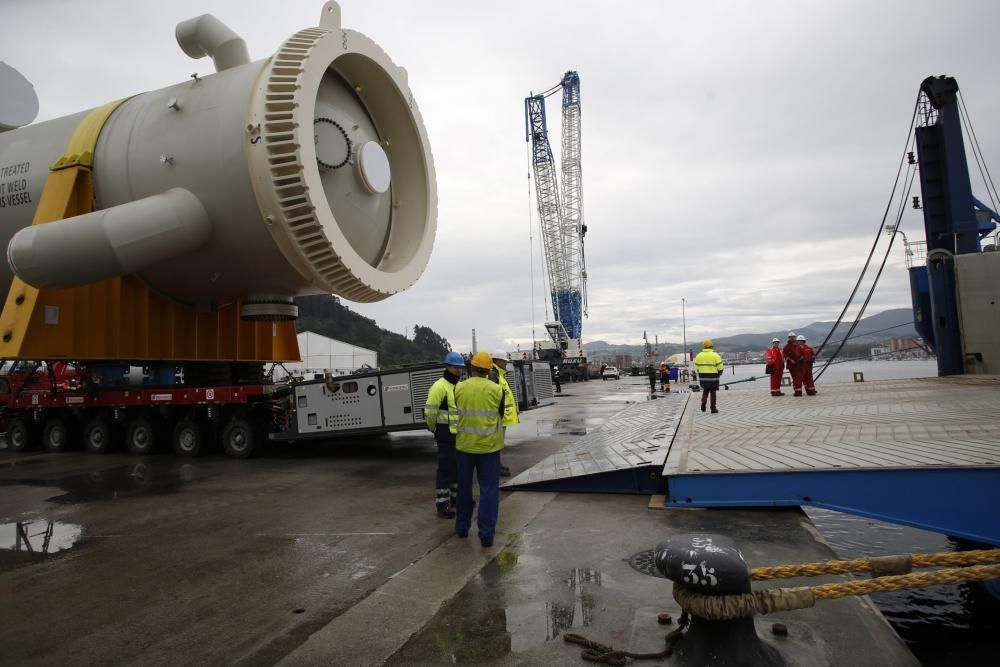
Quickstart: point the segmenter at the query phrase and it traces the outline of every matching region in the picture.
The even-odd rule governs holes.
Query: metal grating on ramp
[[[1000,390],[1000,376],[974,375],[822,385],[816,397],[772,397],[763,391],[734,391],[720,398],[720,414],[688,413],[682,422],[664,467],[667,488],[666,505],[683,507],[740,507],[810,505],[900,523],[972,540],[1000,545],[1000,514],[990,509],[1000,506]]]
[[[661,488],[661,473],[675,435],[689,395],[674,394],[656,400],[634,404],[607,420],[601,428],[583,437],[504,484],[503,489],[584,492],[650,493]]]

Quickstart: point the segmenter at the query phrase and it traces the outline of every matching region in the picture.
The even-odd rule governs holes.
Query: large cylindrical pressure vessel
[[[33,267],[20,278],[33,285],[63,285],[75,273],[64,264],[79,261],[81,277],[110,275],[124,265],[156,292],[185,303],[209,307],[243,300],[247,318],[279,319],[290,314],[287,303],[297,294],[328,292],[363,302],[379,300],[408,287],[420,276],[429,258],[437,220],[434,170],[426,132],[404,72],[369,37],[340,27],[340,8],[331,1],[324,6],[320,26],[295,33],[267,60],[244,64],[245,46],[211,16],[178,25],[178,38],[187,53],[212,55],[220,71],[126,99],[104,121],[93,156],[93,179],[97,209],[110,209],[141,201],[147,202],[98,220],[114,221],[116,232],[87,234],[88,244],[121,237],[132,216],[148,250],[161,219],[168,235],[180,229],[201,229],[202,220],[175,220],[173,211],[199,211],[209,219],[208,234],[191,233],[161,252],[146,252],[134,261],[123,261],[121,246],[75,256],[59,245],[61,236],[29,227],[51,166],[64,155],[69,139],[88,112],[0,133],[0,241],[8,248],[9,262],[0,267],[0,289],[5,291],[17,266]],[[167,206],[154,197],[173,191],[192,196],[201,206]],[[200,39],[219,42],[217,54],[212,44],[195,44]],[[155,217],[140,214],[155,205]],[[90,261],[104,264],[82,270]]]

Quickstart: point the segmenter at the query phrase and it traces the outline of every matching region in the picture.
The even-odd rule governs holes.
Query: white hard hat
[[[806,340],[805,336],[803,335],[798,335],[796,339],[798,341],[805,342]]]
[[[794,332],[789,332],[788,335],[789,338],[792,338],[796,336],[796,333]]]
[[[508,352],[501,350],[497,350],[492,353],[492,358],[502,360],[508,360]]]
[[[777,338],[772,338],[772,343],[780,343],[780,340]]]

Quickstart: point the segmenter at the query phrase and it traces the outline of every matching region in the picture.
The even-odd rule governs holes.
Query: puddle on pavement
[[[68,504],[105,500],[113,500],[125,497],[174,493],[180,490],[185,484],[195,481],[195,467],[191,464],[156,465],[143,462],[107,468],[63,477],[46,479],[20,479],[0,480],[0,487],[11,486],[29,486],[56,487],[64,492],[46,499],[50,502]]]
[[[390,660],[389,664],[420,664],[424,663],[481,664],[498,662],[512,653],[520,653],[559,638],[564,632],[589,627],[600,608],[597,589],[601,588],[603,575],[600,571],[584,568],[576,568],[566,573],[560,582],[545,578],[548,587],[544,590],[530,591],[533,576],[511,581],[509,577],[519,577],[518,566],[532,561],[531,557],[518,554],[519,549],[508,547],[478,575],[472,578],[466,587],[431,624],[411,640]],[[524,602],[513,602],[503,599],[518,589]]]
[[[604,419],[598,418],[581,419],[580,417],[571,417],[555,420],[536,420],[536,434],[540,436],[549,435],[566,435],[583,436],[596,429],[603,423]]]
[[[28,520],[11,523],[0,524],[0,571],[12,569],[26,563],[37,562],[63,551],[70,549],[81,539],[83,529],[80,525],[42,520]]]
[[[626,403],[630,403],[644,401],[648,400],[649,392],[643,392],[641,393],[622,393],[603,397],[599,400],[606,401],[610,401]]]
[[[592,623],[597,599],[592,589],[601,587],[602,574],[598,571],[576,567],[563,582],[571,594],[559,596],[562,600],[554,601],[534,601],[523,604],[508,605],[505,610],[506,629],[511,639],[511,651],[517,653],[557,638],[566,630],[589,627]]]

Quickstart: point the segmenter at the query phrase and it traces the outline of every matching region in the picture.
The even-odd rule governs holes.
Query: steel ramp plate
[[[822,385],[816,397],[772,397],[763,391],[737,391],[726,394],[720,415],[705,415],[694,410],[684,417],[666,462],[667,507],[739,507],[811,505],[907,525],[992,544],[1000,544],[1000,449],[1000,376],[971,375]]]
[[[526,490],[580,492],[649,493],[661,488],[661,473],[690,394],[674,394],[655,400],[634,404],[607,420],[601,428],[583,437],[505,483],[502,487],[508,490]]]

